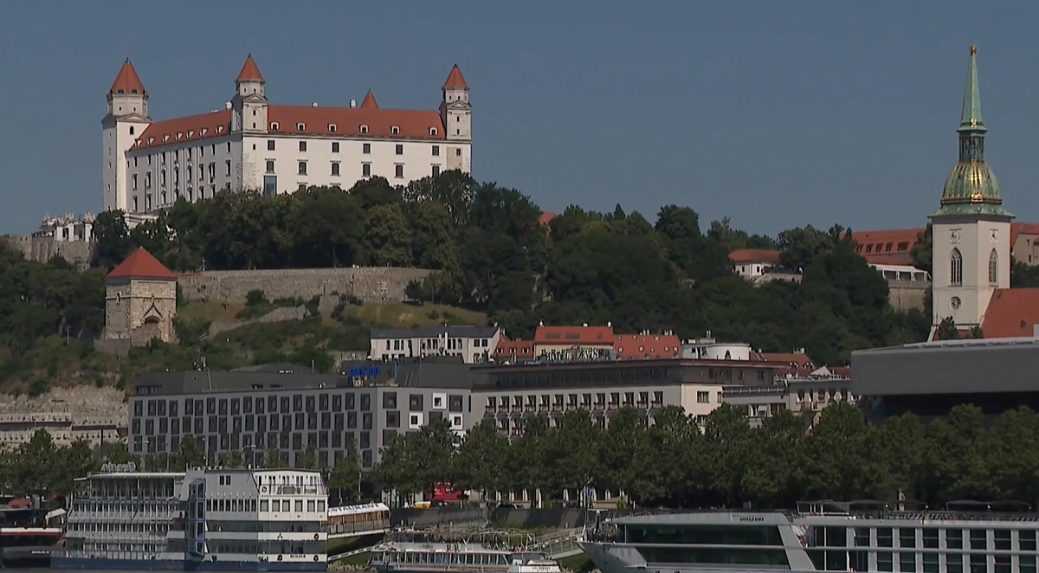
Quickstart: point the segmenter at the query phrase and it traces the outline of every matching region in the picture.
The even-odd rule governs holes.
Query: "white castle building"
[[[245,61],[235,83],[235,94],[222,110],[152,122],[149,111],[149,95],[129,59],[122,65],[107,95],[108,109],[102,123],[104,209],[144,214],[172,205],[180,197],[192,202],[210,197],[220,190],[249,190],[272,194],[293,192],[304,186],[324,185],[350,188],[356,181],[373,176],[385,177],[391,184],[400,185],[447,170],[471,171],[471,110],[468,85],[457,65],[452,68],[443,86],[439,110],[413,110],[381,108],[370,90],[360,106],[279,105],[267,101],[265,80],[251,54]]]

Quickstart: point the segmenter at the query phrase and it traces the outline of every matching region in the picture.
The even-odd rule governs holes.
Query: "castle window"
[[[298,148],[300,152],[306,152],[307,150],[307,142],[305,141],[300,141],[298,145]]]
[[[340,149],[340,145],[339,142],[332,142],[332,153],[339,153]]]
[[[461,155],[461,150],[460,148],[456,148],[456,156],[460,157]]]
[[[400,131],[400,130],[399,126],[391,126],[391,135],[399,135]]]
[[[395,154],[399,156],[403,155],[404,151],[404,146],[401,144],[396,144],[395,149]]]
[[[266,160],[266,172],[269,173],[274,173],[275,171],[275,164],[274,160]]]
[[[301,132],[305,131],[305,124],[301,122],[298,122],[296,128],[297,126],[297,131]]]
[[[433,145],[432,148],[432,156],[437,157],[440,155],[440,149],[439,145]]]
[[[954,248],[951,254],[950,261],[950,284],[956,286],[962,285],[963,271],[963,266],[962,255],[958,249]]]
[[[365,154],[370,154],[371,152],[371,144],[369,143],[364,143],[362,146],[362,153]]]
[[[271,131],[278,131],[280,127],[280,126],[278,122],[271,122],[270,127]]]
[[[403,178],[404,176],[404,165],[402,164],[395,164],[395,177],[398,178]]]
[[[990,253],[988,268],[988,273],[989,283],[995,285],[998,281],[998,255],[996,250],[992,249]]]
[[[133,197],[133,209],[135,212],[138,211],[138,197],[134,196],[136,197]]]
[[[440,166],[435,164],[433,165],[432,166],[432,176],[435,177],[439,176],[440,172]]]
[[[429,129],[429,135],[431,136],[435,136],[439,133],[438,132],[437,128],[433,127],[432,127],[430,128]]]
[[[360,125],[360,133],[363,134],[368,134],[369,130],[368,126],[364,124]]]
[[[136,191],[138,188],[138,178],[137,174],[133,174],[132,177],[132,189]]]
[[[340,163],[338,162],[332,162],[331,165],[331,175],[334,176],[339,176],[340,174]]]
[[[329,124],[328,127],[328,131],[332,133],[335,133],[336,131],[336,125],[334,124]]]
[[[129,129],[129,133],[130,135],[134,135],[135,131],[135,127],[134,126],[130,126]]]
[[[217,131],[218,133],[222,133],[224,131],[224,127],[221,125],[217,127]]]
[[[225,175],[229,177],[231,174],[231,161],[229,160],[225,160]]]
[[[307,175],[307,162],[305,161],[298,161],[298,174],[301,175]]]
[[[267,140],[267,150],[272,151],[276,150],[275,149],[276,143],[275,145],[275,140],[271,139],[272,140]]]
[[[363,163],[362,166],[362,176],[365,177],[370,177],[371,175],[371,164],[369,163]]]

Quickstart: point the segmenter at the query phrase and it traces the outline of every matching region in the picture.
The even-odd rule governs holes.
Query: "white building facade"
[[[466,364],[487,362],[493,357],[501,336],[501,330],[496,327],[470,326],[461,325],[455,326],[445,325],[431,327],[407,329],[372,329],[370,337],[370,359],[380,361],[433,357],[459,357]]]
[[[234,97],[222,109],[202,114],[152,122],[149,113],[149,96],[133,66],[127,59],[108,93],[108,112],[102,122],[104,208],[133,213],[149,213],[172,205],[179,197],[191,202],[209,198],[221,190],[252,191],[271,195],[289,193],[308,186],[332,186],[347,189],[359,180],[379,176],[396,186],[452,169],[471,173],[472,122],[469,89],[458,66],[453,67],[443,86],[439,110],[413,110],[381,108],[370,90],[360,106],[278,105],[266,100],[266,82],[253,58],[248,56],[236,80]]]

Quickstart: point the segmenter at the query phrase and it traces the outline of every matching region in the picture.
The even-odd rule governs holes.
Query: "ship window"
[[[963,555],[959,554],[948,554],[946,558],[946,569],[947,573],[963,573]]]
[[[768,526],[719,526],[646,524],[648,525],[626,525],[628,543],[683,544],[750,545],[783,545],[777,528]]]
[[[1011,550],[1011,531],[1006,529],[998,529],[994,531],[994,544],[996,550]]]
[[[900,528],[899,533],[900,543],[900,547],[905,548],[912,548],[916,546],[916,528]]]
[[[877,552],[877,570],[881,572],[889,572],[893,571],[893,554],[889,552]]]
[[[961,529],[946,529],[946,548],[953,549],[963,549],[963,533]]]
[[[985,550],[987,547],[987,530],[981,529],[970,529],[970,550]]]
[[[970,566],[969,573],[987,573],[987,558],[986,554],[980,553],[970,554],[969,560]]]
[[[899,554],[899,561],[900,571],[903,573],[910,573],[916,571],[916,552],[903,552]]]
[[[1019,549],[1023,551],[1035,551],[1036,547],[1036,532],[1032,530],[1021,530],[1017,532],[1019,537],[1018,542]]]
[[[877,528],[877,547],[893,547],[892,536],[892,528]]]
[[[922,539],[924,548],[938,548],[938,542],[939,538],[938,529],[930,528],[922,529]]]

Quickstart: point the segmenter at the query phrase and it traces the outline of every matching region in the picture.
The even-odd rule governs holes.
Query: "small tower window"
[[[391,135],[399,135],[400,131],[399,126],[391,126]]]
[[[369,129],[367,125],[366,124],[362,124],[361,126],[360,124],[360,133],[363,134],[367,134],[369,133]]]
[[[954,286],[958,286],[962,285],[963,271],[963,266],[962,255],[958,249],[954,248],[951,254],[950,263],[950,284]]]
[[[994,285],[998,283],[998,252],[993,248],[990,253],[988,268],[988,273],[989,283]]]

